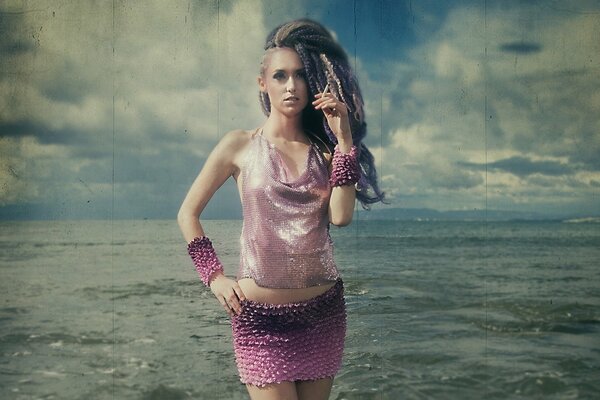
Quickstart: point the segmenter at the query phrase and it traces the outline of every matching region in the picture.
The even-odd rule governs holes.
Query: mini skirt
[[[346,313],[343,284],[342,280],[338,280],[335,285],[322,294],[305,301],[296,303],[274,304],[260,303],[249,300],[242,301],[242,312],[232,318],[232,333],[236,362],[242,383],[260,386],[287,381],[313,380],[335,376],[341,366],[346,330]]]

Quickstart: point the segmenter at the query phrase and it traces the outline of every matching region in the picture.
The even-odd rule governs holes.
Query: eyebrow
[[[282,72],[287,72],[286,70],[282,69],[277,69],[273,71],[273,73]],[[306,70],[303,68],[301,68],[294,71],[295,72],[303,72]]]

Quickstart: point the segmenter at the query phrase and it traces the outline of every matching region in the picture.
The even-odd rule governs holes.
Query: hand
[[[338,100],[331,93],[327,92],[325,94],[321,93],[317,93],[314,97],[318,98],[312,103],[316,110],[321,109],[326,117],[328,124],[332,131],[336,136],[339,142],[345,142],[352,143],[352,138],[347,107],[344,103]]]
[[[217,299],[224,308],[231,318],[236,314],[240,314],[242,310],[240,302],[246,299],[241,289],[236,281],[226,277],[220,272],[212,281],[210,284],[210,288]]]

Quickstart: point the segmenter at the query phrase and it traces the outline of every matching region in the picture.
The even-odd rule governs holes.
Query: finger
[[[312,102],[313,104],[330,99],[337,100],[331,93],[321,94],[323,93],[317,93],[315,96],[316,98],[317,99]]]
[[[225,310],[229,316],[233,316],[234,314],[233,310],[232,309],[225,299],[223,301],[223,306]]]
[[[227,303],[224,297],[219,296],[218,299],[220,303],[228,314],[231,316],[233,316],[233,312]]]
[[[246,298],[241,288],[242,287],[240,287],[236,285],[233,288],[236,293],[236,294],[240,301],[242,301],[246,300]]]
[[[227,299],[227,302],[232,310],[236,313],[239,314],[241,311],[241,306],[239,302],[238,297],[235,291],[232,289]]]
[[[317,105],[321,104],[326,101],[330,99],[326,98],[319,98],[315,100],[311,103],[316,106]]]
[[[337,106],[338,102],[334,99],[323,99],[323,100],[316,104],[315,107],[316,109],[329,108],[334,108]]]
[[[314,103],[320,104],[331,103],[331,102],[336,103],[338,102],[338,99],[337,99],[331,95],[327,95],[314,101]]]
[[[326,112],[328,111],[331,112],[336,112],[337,110],[337,103],[333,102],[331,103],[323,104],[321,108]]]
[[[325,103],[321,106],[324,108],[326,108],[335,109],[337,106],[337,102],[333,101],[330,101]]]
[[[342,116],[343,116],[347,115],[347,108],[345,104],[341,102],[335,101],[333,103],[326,105],[322,106],[325,108],[328,108],[335,112],[336,112]]]

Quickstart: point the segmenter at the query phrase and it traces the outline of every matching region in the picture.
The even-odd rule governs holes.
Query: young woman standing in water
[[[252,399],[328,399],[334,376],[341,366],[346,326],[346,315],[342,281],[333,258],[333,244],[329,235],[329,225],[345,226],[351,222],[356,198],[364,205],[383,200],[383,194],[378,187],[372,155],[362,142],[366,132],[361,93],[344,51],[323,26],[311,20],[297,20],[279,26],[268,35],[258,83],[262,108],[268,118],[262,126],[250,131],[238,130],[227,133],[210,154],[183,202],[178,214],[178,222],[188,246],[188,251],[201,278],[231,317],[234,348],[240,379],[245,384]],[[240,195],[243,213],[239,269],[235,280],[226,277],[218,257],[198,218],[216,191],[230,177],[235,179]]]

